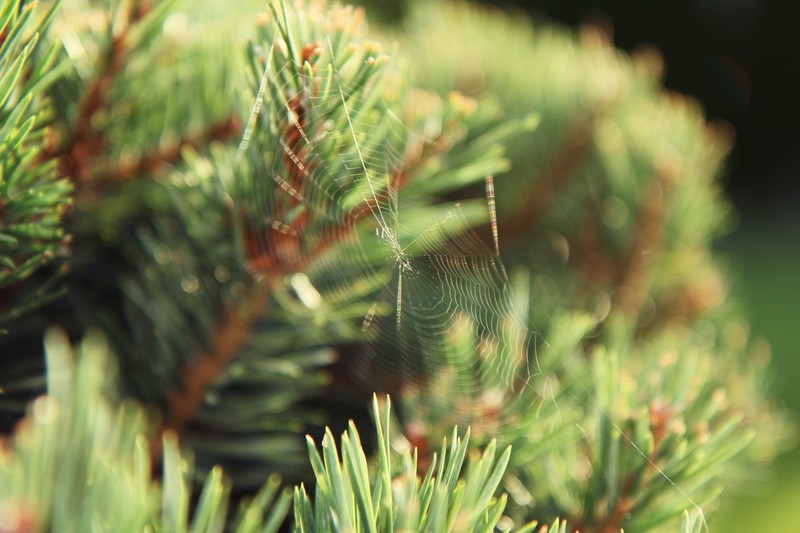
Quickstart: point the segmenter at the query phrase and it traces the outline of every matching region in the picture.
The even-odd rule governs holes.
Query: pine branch
[[[594,517],[589,521],[578,520],[574,526],[576,531],[582,531],[602,533],[616,533],[623,530],[626,521],[631,515],[640,512],[638,507],[647,502],[638,501],[638,496],[645,472],[628,472],[609,514],[605,516]],[[670,432],[669,426],[672,421],[672,414],[668,406],[651,403],[649,409],[652,440],[651,450],[647,452],[646,462],[648,471],[652,474],[659,475],[657,464],[661,451],[660,447],[663,440]],[[626,435],[626,439],[630,441],[631,437]]]
[[[241,133],[241,127],[238,117],[234,115],[223,121],[211,125],[204,131],[191,137],[179,138],[151,153],[146,153],[134,159],[121,161],[110,168],[99,170],[94,179],[97,183],[118,185],[143,175],[156,176],[162,175],[171,167],[180,161],[183,151],[189,149],[196,151],[203,150],[214,142],[226,142],[237,138]]]
[[[374,396],[373,410],[378,446],[377,471],[370,472],[358,432],[352,423],[342,438],[339,452],[330,429],[326,432],[321,455],[310,437],[308,442],[310,459],[317,479],[316,502],[312,503],[304,487],[296,488],[294,497],[296,526],[298,532],[354,531],[358,532],[425,531],[437,532],[486,531],[494,529],[500,520],[505,506],[505,496],[494,497],[510,456],[509,447],[495,460],[496,446],[491,442],[482,455],[470,454],[470,465],[463,474],[463,464],[468,451],[469,432],[462,440],[453,430],[450,447],[445,441],[438,456],[434,457],[433,464],[421,481],[417,469],[417,451],[400,453],[393,451],[390,426],[391,408],[388,398],[383,409]]]
[[[656,261],[662,245],[667,207],[670,202],[671,185],[672,180],[659,172],[656,179],[651,182],[645,191],[635,237],[625,260],[625,264],[617,276],[618,281],[615,286],[622,288],[615,293],[615,302],[628,317],[637,317],[649,291],[649,280],[652,262]]]
[[[267,305],[270,295],[270,286],[266,277],[255,282],[244,301],[229,309],[226,317],[212,336],[210,353],[200,355],[187,362],[182,373],[181,388],[171,392],[165,411],[165,419],[158,430],[157,435],[170,431],[180,434],[202,404],[209,388],[220,376],[231,361],[240,351],[245,343],[251,339],[253,323],[267,312]],[[160,439],[156,438],[152,440],[154,446],[151,450],[151,457],[155,458],[161,455]]]
[[[31,404],[28,414],[4,447],[0,460],[0,500],[2,504],[4,529],[10,531],[91,531],[100,524],[118,531],[152,530],[179,533],[191,531],[223,531],[227,522],[230,486],[217,468],[207,478],[194,510],[189,509],[192,458],[181,454],[175,434],[164,434],[163,485],[150,478],[146,418],[142,408],[131,402],[120,403],[106,392],[114,387],[115,369],[105,344],[96,337],[85,340],[74,356],[64,335],[52,331],[47,337],[48,393]],[[236,533],[277,532],[289,508],[289,494],[280,494],[278,479],[269,479],[255,498],[244,502],[236,518],[230,520]]]
[[[532,234],[542,217],[555,206],[560,194],[568,187],[579,169],[585,164],[592,151],[592,131],[591,120],[585,123],[582,118],[578,124],[566,130],[570,132],[549,162],[550,167],[542,171],[534,181],[538,181],[527,195],[521,196],[514,207],[510,208],[503,218],[502,223],[504,237],[513,239],[526,237]]]
[[[0,26],[4,35],[0,51],[0,166],[0,321],[4,324],[53,298],[57,292],[49,282],[32,294],[20,296],[15,292],[20,282],[30,277],[42,267],[63,255],[68,242],[61,219],[71,201],[72,190],[68,181],[56,178],[53,165],[38,159],[45,145],[46,128],[52,117],[52,108],[42,94],[55,80],[60,69],[53,46],[43,52],[43,42],[53,16],[54,6],[40,17],[34,14],[34,6],[18,2],[6,2],[0,10]]]
[[[132,28],[152,11],[151,2],[143,0],[137,0],[128,4],[128,13],[120,19],[124,21],[123,27],[113,26],[109,18],[107,23],[110,40],[98,69],[96,78],[88,83],[85,94],[80,104],[69,141],[52,153],[47,154],[47,158],[57,158],[59,162],[59,173],[63,176],[70,176],[84,188],[96,180],[94,173],[95,159],[99,156],[104,155],[107,149],[107,144],[102,131],[96,130],[92,123],[95,116],[101,111],[107,111],[111,104],[109,94],[119,74],[125,69],[131,50],[129,39]]]
[[[87,59],[83,53],[71,54],[77,74],[86,77],[80,61],[95,61],[91,80],[68,78],[64,93],[54,95],[65,111],[61,127],[67,130],[64,141],[59,143],[59,135],[55,135],[46,156],[58,159],[60,175],[70,175],[81,192],[81,202],[90,207],[103,195],[135,177],[159,175],[180,161],[181,149],[190,148],[205,150],[213,141],[227,141],[240,134],[238,120],[222,97],[227,79],[226,65],[207,63],[203,68],[188,72],[170,67],[170,63],[191,60],[205,61],[205,57],[197,53],[203,45],[168,35],[164,25],[175,4],[174,0],[137,0],[133,2],[120,2],[112,12],[98,15],[104,19],[105,34],[97,37],[77,23],[78,28],[63,27],[62,32],[69,38],[76,29],[84,34],[102,51]],[[83,95],[77,105],[62,100],[70,89]],[[192,90],[193,98],[176,98],[174,93],[187,90]],[[208,82],[217,83],[221,77],[223,83],[211,88],[215,94],[207,92]],[[163,131],[149,131],[155,123],[163,123]],[[152,100],[160,100],[161,109],[152,107]],[[216,79],[211,79],[205,71],[212,71]],[[149,118],[157,112],[159,121]],[[80,15],[70,14],[78,20]]]
[[[698,280],[720,276],[707,245],[725,220],[714,183],[726,147],[717,135],[706,135],[702,115],[685,101],[660,99],[658,81],[606,45],[579,44],[561,31],[532,35],[526,24],[453,3],[411,8],[421,12],[406,44],[429,87],[495,90],[507,108],[503,113],[480,99],[413,90],[377,45],[365,40],[362,10],[321,3],[291,10],[275,0],[250,52],[249,87],[257,103],[251,116],[230,113],[253,104],[223,95],[222,85],[239,88],[238,79],[189,45],[154,48],[169,6],[134,1],[109,29],[98,70],[76,102],[63,102],[79,79],[65,77],[53,97],[56,122],[73,125],[59,156],[72,166],[87,201],[71,214],[82,245],[59,317],[83,310],[70,329],[78,336],[91,324],[105,328],[124,368],[122,389],[164,411],[154,442],[147,441],[143,410],[97,391],[115,387],[101,355],[71,366],[66,341],[48,337],[49,399],[37,400],[13,440],[13,451],[0,454],[0,515],[10,500],[18,525],[83,530],[117,517],[136,530],[272,531],[289,505],[271,480],[236,523],[227,516],[229,487],[246,492],[274,472],[298,474],[298,437],[322,419],[303,402],[320,392],[335,349],[343,358],[367,349],[398,391],[406,439],[389,435],[389,410],[374,409],[378,455],[370,462],[353,423],[337,445],[329,429],[320,449],[308,440],[308,453],[317,483],[313,503],[303,486],[295,491],[295,522],[299,531],[472,531],[519,526],[530,533],[544,517],[560,533],[568,531],[563,515],[588,532],[647,531],[674,524],[695,533],[706,523],[700,508],[712,503],[737,468],[752,469],[786,442],[785,421],[764,401],[763,368],[750,364],[745,341],[726,332],[741,325],[724,316],[672,318],[695,303],[673,301],[676,286],[690,294]],[[29,274],[60,252],[59,229],[70,188],[43,153],[46,110],[38,94],[58,76],[44,73],[58,55],[34,51],[36,41],[11,30],[0,35],[0,47],[17,48],[0,62],[0,98],[12,87],[2,107],[2,186],[24,177],[24,187],[0,198],[0,281],[28,278],[14,301],[36,301],[45,289]],[[495,173],[500,236],[517,236],[506,265],[471,230],[491,222],[496,198],[463,199]],[[3,387],[30,391],[43,378],[30,353],[14,353],[4,360]],[[191,478],[208,474],[190,526]],[[185,469],[177,441],[194,449],[198,467]],[[163,490],[152,481],[150,466],[163,456]],[[633,323],[652,299],[657,315],[650,323]],[[3,348],[29,333],[16,322]],[[202,84],[193,103],[172,95]],[[537,138],[521,135],[534,127],[533,111],[543,118]],[[381,387],[383,374],[367,370],[368,387]],[[7,3],[0,14],[23,13],[28,5]],[[507,177],[506,143],[518,166]],[[470,442],[458,438],[452,426],[469,427]],[[87,340],[86,354],[106,351]],[[158,180],[133,180],[140,174],[158,175]],[[43,312],[36,325],[55,318]],[[233,145],[242,123],[243,142]],[[431,453],[450,434],[439,455]]]

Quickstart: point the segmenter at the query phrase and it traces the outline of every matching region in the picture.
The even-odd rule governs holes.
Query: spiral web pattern
[[[291,35],[266,34],[263,47],[254,49],[254,76],[261,76],[257,102],[240,149],[254,165],[252,186],[239,192],[240,205],[244,206],[246,253],[255,276],[286,276],[286,298],[320,325],[366,341],[368,348],[351,357],[358,377],[373,386],[394,389],[399,385],[422,383],[443,367],[457,367],[472,357],[472,372],[463,372],[455,385],[466,391],[476,390],[478,375],[490,368],[498,380],[525,383],[536,370],[528,363],[535,335],[524,327],[513,307],[506,274],[491,244],[490,205],[485,197],[461,202],[445,202],[436,188],[436,172],[426,171],[433,186],[415,184],[419,170],[447,139],[447,122],[458,118],[450,105],[430,95],[412,94],[398,83],[387,57],[371,42],[356,48],[346,37],[361,30],[342,9],[341,18],[333,14],[334,31],[325,32],[284,21]],[[477,174],[470,179],[478,183],[486,177]],[[299,51],[291,43],[305,43]]]
[[[393,392],[400,388],[434,419],[439,412],[446,421],[479,426],[486,435],[494,431],[515,432],[515,421],[503,418],[504,411],[535,417],[547,402],[549,378],[535,379],[541,372],[535,348],[544,341],[527,324],[525,304],[515,302],[507,275],[498,256],[491,181],[487,182],[487,197],[455,202],[442,199],[455,189],[453,174],[436,166],[454,138],[448,136],[448,125],[458,121],[458,113],[437,99],[410,92],[376,44],[352,42],[362,32],[359,14],[336,6],[314,25],[276,10],[277,23],[263,26],[260,47],[253,48],[253,86],[260,87],[240,148],[242,169],[255,179],[244,179],[236,194],[242,213],[245,249],[253,275],[275,279],[275,298],[287,313],[310,321],[332,342],[355,341],[366,348],[347,354],[357,378],[372,389]],[[627,437],[628,443],[702,514],[702,509]],[[474,184],[486,178],[486,174],[458,178],[462,184]],[[602,415],[619,433],[625,434],[608,413]],[[590,398],[594,394],[579,383]]]

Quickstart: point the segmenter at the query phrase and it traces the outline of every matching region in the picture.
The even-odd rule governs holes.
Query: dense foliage
[[[594,28],[577,35],[459,2],[412,1],[403,20],[372,35],[361,8],[318,2],[237,4],[234,15],[211,2],[133,0],[105,2],[7,0],[0,11],[0,421],[9,443],[0,449],[0,531],[317,531],[662,531],[702,531],[717,502],[784,446],[792,427],[766,397],[767,348],[749,341],[747,324],[726,301],[726,277],[708,246],[725,228],[729,210],[717,181],[730,143],[726,130],[706,124],[696,103],[661,90],[657,56],[624,57]]]

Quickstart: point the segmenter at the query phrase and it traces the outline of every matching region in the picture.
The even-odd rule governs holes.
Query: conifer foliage
[[[0,427],[0,531],[447,531],[704,531],[718,502],[785,445],[792,427],[764,390],[767,348],[748,339],[747,324],[725,300],[725,277],[708,246],[724,227],[728,209],[716,183],[729,142],[723,130],[706,125],[696,104],[661,91],[657,58],[621,56],[597,31],[586,29],[581,38],[460,2],[415,1],[398,25],[370,32],[362,9],[333,3],[272,0],[223,16],[212,1],[141,0],[34,2],[6,0],[0,11]]]

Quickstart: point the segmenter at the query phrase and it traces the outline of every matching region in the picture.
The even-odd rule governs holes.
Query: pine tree
[[[730,212],[718,183],[731,135],[705,122],[697,104],[661,89],[657,55],[623,56],[590,27],[577,35],[462,3],[412,1],[401,24],[368,33],[362,9],[321,2],[238,5],[233,16],[212,3],[144,0],[33,2],[6,0],[0,12],[0,428],[7,436],[0,451],[0,531],[506,531],[705,531],[708,514],[788,443],[793,424],[768,398],[768,347],[748,339],[748,326],[726,299],[726,276],[709,245],[726,227]]]

